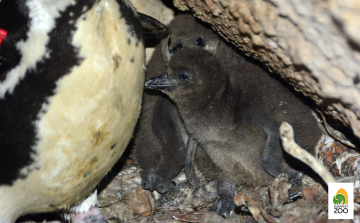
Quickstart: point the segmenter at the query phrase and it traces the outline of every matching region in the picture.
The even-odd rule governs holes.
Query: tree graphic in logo
[[[337,192],[335,196],[333,198],[333,202],[335,205],[340,204],[346,204],[347,206],[348,202],[348,195],[346,191],[342,188],[340,188]]]

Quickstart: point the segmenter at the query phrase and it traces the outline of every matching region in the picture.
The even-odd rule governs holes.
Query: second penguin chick
[[[137,162],[143,170],[142,187],[151,191],[156,190],[160,193],[164,193],[173,190],[176,184],[171,179],[177,176],[185,164],[185,146],[182,134],[185,131],[179,114],[174,103],[168,97],[162,93],[145,89],[143,97],[142,108],[139,121],[135,130],[134,149],[134,156]],[[147,67],[146,78],[153,77],[166,71],[166,65],[161,54],[160,44],[156,49]]]
[[[222,65],[230,69],[235,66],[245,61],[244,56],[243,58],[242,53],[225,41],[214,31],[204,23],[196,19],[189,14],[181,14],[176,16],[169,26],[169,35],[166,41],[162,41],[162,52],[165,62],[168,62],[175,53],[181,52],[182,49],[187,48],[203,49],[208,51],[212,53],[227,63]]]
[[[160,90],[169,96],[177,105],[181,116],[189,133],[198,143],[202,145],[211,159],[224,173],[226,183],[223,185],[230,190],[235,189],[231,185],[243,184],[258,185],[267,184],[272,177],[285,172],[290,177],[297,173],[295,159],[285,155],[280,141],[279,128],[282,122],[286,121],[293,126],[295,133],[295,138],[299,145],[313,154],[313,149],[322,133],[311,113],[310,108],[286,87],[259,67],[249,62],[239,64],[231,70],[225,69],[215,55],[205,50],[199,49],[183,49],[180,53],[174,54],[169,64],[168,72],[160,76],[151,78],[146,83],[146,87]],[[232,192],[226,195],[231,196]]]

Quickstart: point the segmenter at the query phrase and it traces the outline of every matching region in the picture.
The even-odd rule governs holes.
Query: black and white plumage
[[[8,32],[0,47],[0,223],[14,222],[19,216],[29,213],[35,213],[66,209],[82,200],[95,189],[97,184],[118,159],[129,142],[139,114],[143,88],[145,55],[142,28],[136,12],[128,0],[66,0],[62,1],[48,0],[2,0],[0,4],[0,28]],[[97,201],[93,194],[90,200]]]
[[[215,212],[226,215],[230,213],[228,209],[234,207],[233,203],[234,185],[242,184],[255,185],[267,184],[273,177],[280,173],[286,173],[290,177],[299,171],[295,158],[287,157],[282,150],[279,133],[280,124],[285,121],[293,126],[297,143],[310,152],[314,154],[314,148],[322,133],[308,106],[278,80],[271,76],[259,67],[249,62],[242,63],[229,69],[217,55],[202,49],[183,49],[178,53],[174,54],[170,60],[168,72],[160,76],[149,79],[146,83],[146,87],[160,90],[169,96],[176,104],[186,128],[193,139],[204,148],[206,152],[218,169],[220,173],[213,173],[211,169],[206,169],[206,164],[202,164],[205,177],[214,175],[223,182],[219,186],[224,196],[220,196],[212,208]]]

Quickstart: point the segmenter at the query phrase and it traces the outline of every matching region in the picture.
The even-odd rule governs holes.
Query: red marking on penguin
[[[8,32],[5,30],[0,28],[0,46],[3,39],[4,40],[6,37]]]

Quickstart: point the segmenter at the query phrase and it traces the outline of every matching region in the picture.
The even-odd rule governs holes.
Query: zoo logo
[[[337,194],[333,197],[334,209],[334,214],[348,213],[348,195],[346,191],[342,188],[341,188],[335,193]]]

